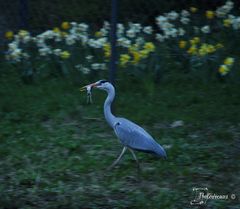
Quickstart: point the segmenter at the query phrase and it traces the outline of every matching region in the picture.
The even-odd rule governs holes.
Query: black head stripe
[[[100,84],[106,83],[108,81],[104,80],[102,80],[101,79]]]

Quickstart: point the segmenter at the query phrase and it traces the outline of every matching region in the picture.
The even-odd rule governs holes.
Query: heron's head
[[[105,80],[100,80],[96,82],[85,86],[80,89],[82,91],[84,91],[86,88],[88,91],[89,87],[90,89],[95,88],[102,90],[108,91],[112,88],[113,88],[112,84],[109,82]]]

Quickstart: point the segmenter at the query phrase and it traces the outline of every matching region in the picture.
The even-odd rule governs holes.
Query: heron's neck
[[[114,126],[115,116],[112,114],[111,109],[111,105],[114,99],[115,95],[115,90],[113,86],[111,87],[113,88],[108,89],[107,94],[108,92],[108,95],[105,101],[104,106],[104,114],[107,121],[110,126],[112,127]]]

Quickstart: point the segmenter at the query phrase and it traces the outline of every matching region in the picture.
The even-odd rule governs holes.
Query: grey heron
[[[146,132],[143,128],[131,121],[127,119],[119,117],[114,116],[111,111],[111,105],[115,97],[115,89],[113,85],[109,82],[105,80],[100,80],[96,82],[88,85],[81,88],[82,91],[86,89],[89,92],[93,88],[95,88],[106,91],[108,95],[105,101],[104,106],[104,115],[107,122],[113,129],[116,135],[119,139],[123,146],[122,152],[119,156],[113,163],[110,167],[111,168],[118,164],[123,156],[128,148],[136,161],[139,168],[140,166],[138,160],[134,152],[134,150],[153,154],[159,157],[166,158],[166,153],[162,146],[155,141],[151,135]]]

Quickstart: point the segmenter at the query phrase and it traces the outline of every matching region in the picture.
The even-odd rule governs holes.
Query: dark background
[[[67,0],[9,0],[7,1],[1,0],[0,5],[0,31],[25,29],[29,30],[33,32],[37,32],[57,26],[63,21],[68,21],[85,22],[99,28],[104,20],[109,20],[110,16],[111,0]],[[119,22],[135,21],[145,24],[153,24],[155,17],[163,13],[173,10],[189,9],[189,6],[194,6],[202,10],[210,9],[214,10],[217,6],[223,5],[226,0],[194,0],[190,1],[184,0],[170,0],[166,1],[154,0],[118,0],[118,18]],[[239,1],[235,0],[235,8],[238,8],[240,4]]]

